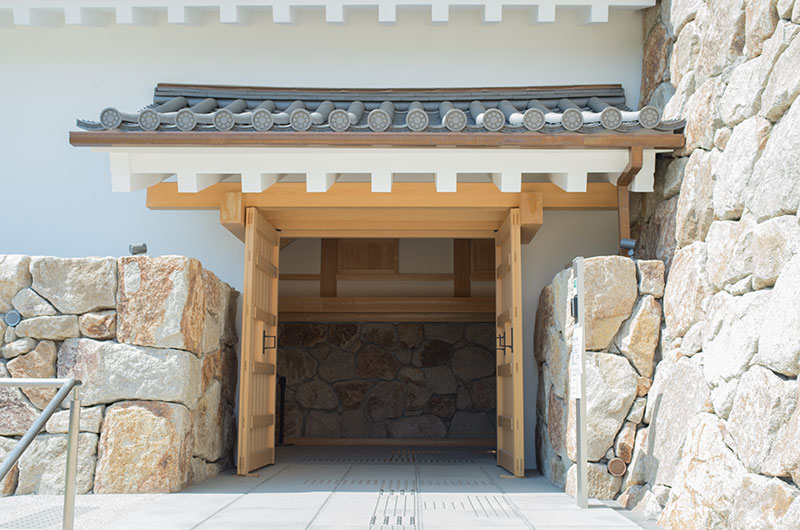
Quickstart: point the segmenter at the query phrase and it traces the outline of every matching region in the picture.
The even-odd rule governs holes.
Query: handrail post
[[[65,530],[72,530],[74,522],[74,514],[76,486],[78,451],[78,439],[80,428],[80,406],[79,387],[75,386],[73,390],[70,406],[67,453],[65,484],[65,490],[63,514],[62,528]]]

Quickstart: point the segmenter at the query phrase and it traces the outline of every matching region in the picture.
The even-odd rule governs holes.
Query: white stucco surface
[[[4,229],[0,237],[0,253],[42,254],[63,256],[124,255],[130,243],[146,242],[152,255],[177,254],[196,257],[228,283],[241,290],[243,275],[242,244],[219,225],[217,212],[148,211],[144,192],[112,194],[107,155],[68,145],[68,134],[78,117],[95,119],[101,108],[112,105],[131,112],[149,101],[158,82],[278,86],[363,87],[423,87],[498,86],[623,83],[631,107],[637,106],[642,54],[641,12],[612,10],[607,24],[580,25],[576,11],[558,9],[555,24],[532,24],[526,11],[505,10],[502,24],[484,24],[480,10],[457,10],[446,24],[431,24],[429,10],[403,9],[394,25],[379,25],[373,10],[349,11],[346,24],[325,24],[323,10],[302,11],[294,25],[275,25],[268,16],[255,16],[250,26],[231,26],[212,21],[201,27],[167,26],[163,15],[154,27],[0,28],[0,92],[4,106],[0,126],[0,206]],[[616,237],[616,212],[546,212],[544,228],[524,252],[525,348],[530,353],[536,304],[540,290],[573,256],[614,253]],[[536,382],[532,352],[526,359],[527,466],[533,468]]]

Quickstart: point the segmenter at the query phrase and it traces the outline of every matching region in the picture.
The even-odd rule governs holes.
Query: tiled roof
[[[207,86],[161,84],[156,87],[153,102],[138,112],[124,112],[112,107],[101,109],[98,121],[78,120],[78,126],[84,130],[167,131],[270,131],[295,132],[300,131],[409,132],[533,132],[556,133],[564,130],[591,133],[614,131],[631,132],[640,129],[672,131],[683,127],[683,122],[663,122],[657,108],[647,106],[635,112],[627,107],[622,87],[618,85],[551,87],[456,89],[298,89]]]

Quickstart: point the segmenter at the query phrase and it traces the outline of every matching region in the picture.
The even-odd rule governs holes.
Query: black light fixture
[[[147,246],[144,242],[140,244],[133,244],[129,245],[129,251],[131,255],[139,255],[147,253]]]

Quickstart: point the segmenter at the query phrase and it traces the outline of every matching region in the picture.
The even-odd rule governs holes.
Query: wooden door
[[[515,208],[511,210],[495,236],[497,350],[496,354],[497,404],[497,464],[519,477],[524,476],[523,342],[522,315],[520,210]]]
[[[238,443],[238,474],[243,475],[275,462],[276,353],[277,349],[278,277],[280,236],[256,208],[248,208],[246,214],[245,239],[245,270],[243,294]]]

